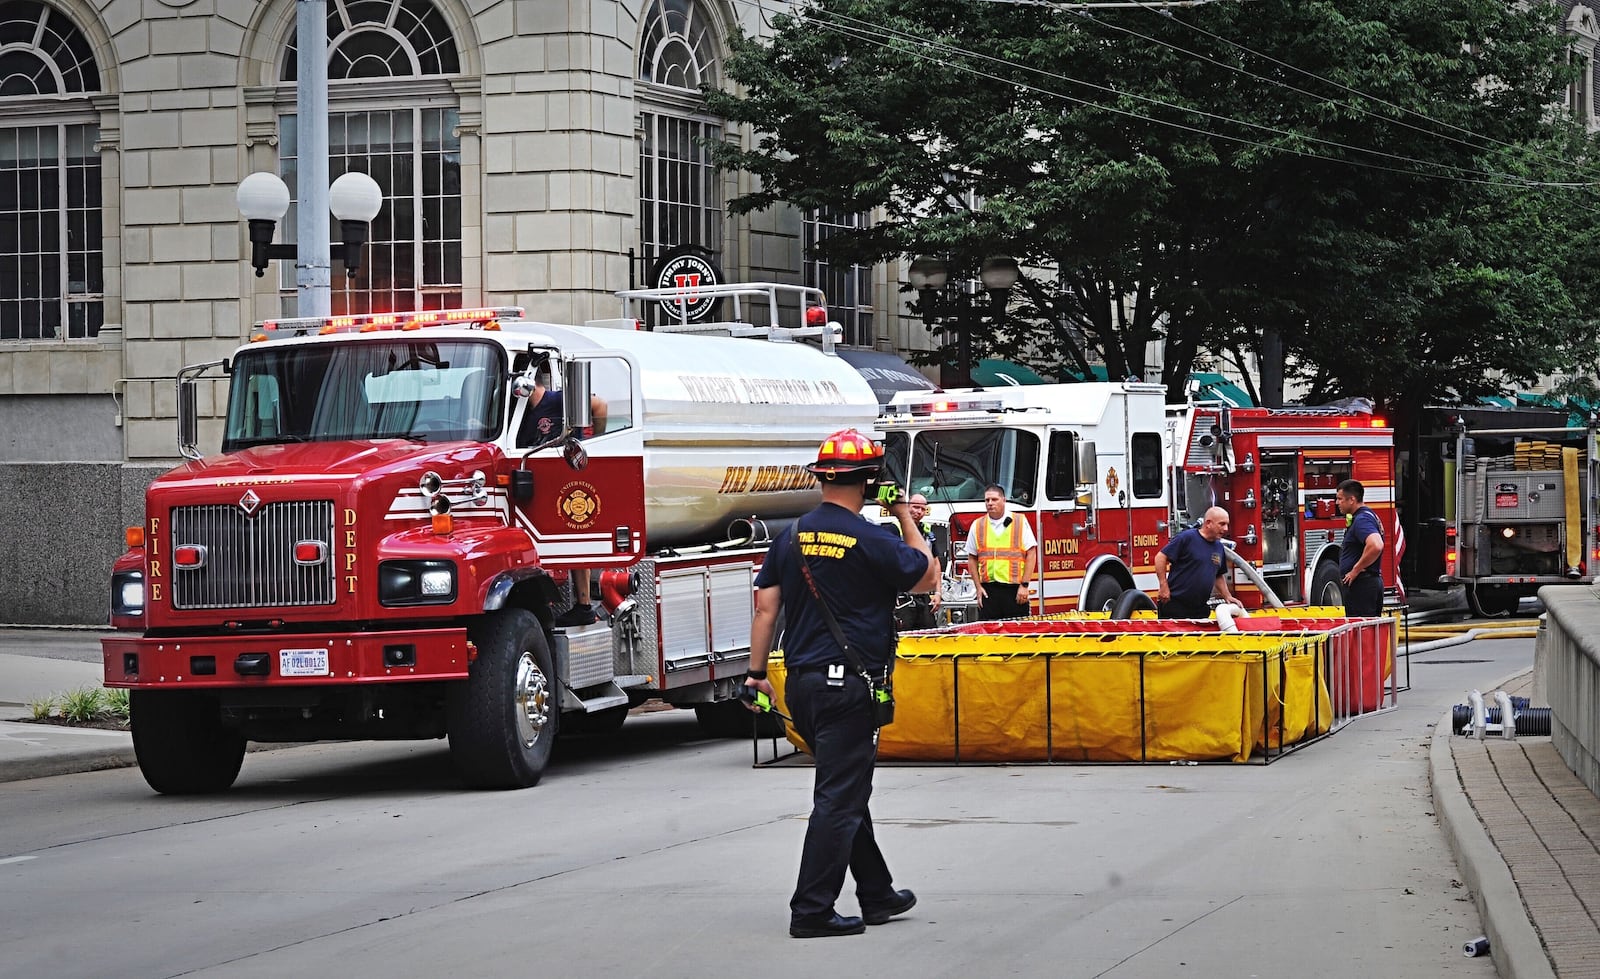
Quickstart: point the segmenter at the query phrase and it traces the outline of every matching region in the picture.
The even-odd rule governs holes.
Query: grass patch
[[[123,688],[114,690],[92,687],[84,687],[30,701],[28,707],[33,721],[71,726],[91,726],[109,728],[125,728],[129,719],[129,692]]]

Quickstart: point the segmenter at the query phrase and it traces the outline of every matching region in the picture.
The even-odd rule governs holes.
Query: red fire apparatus
[[[1166,405],[1163,385],[1125,382],[1025,386],[896,395],[877,423],[886,434],[886,464],[896,480],[929,498],[931,519],[946,522],[957,552],[972,522],[982,514],[984,485],[994,481],[1006,489],[1013,511],[1031,522],[1040,548],[1035,611],[1109,610],[1129,588],[1155,593],[1154,556],[1176,531],[1196,523],[1213,503],[1229,510],[1235,551],[1262,581],[1237,571],[1232,589],[1247,606],[1269,604],[1263,585],[1285,603],[1341,604],[1337,557],[1346,522],[1334,506],[1335,488],[1345,478],[1358,478],[1392,545],[1395,529],[1393,432],[1383,420],[1363,411],[1332,408],[1236,408],[1215,404]],[[956,618],[971,614],[968,588],[955,576],[946,582],[946,604]],[[1386,589],[1397,590],[1397,546],[1387,547],[1381,566]]]
[[[146,495],[146,517],[112,571],[112,623],[139,633],[103,641],[105,685],[130,689],[133,739],[141,769],[153,789],[173,793],[221,791],[234,783],[248,741],[448,738],[454,764],[468,784],[523,787],[538,781],[563,722],[593,728],[620,724],[630,706],[650,697],[693,708],[713,727],[751,717],[734,698],[747,664],[755,575],[769,540],[819,498],[805,467],[826,435],[843,427],[871,428],[878,404],[866,381],[832,351],[836,333],[815,290],[756,283],[700,291],[733,304],[733,321],[707,324],[678,319],[651,332],[637,329],[642,303],[684,308],[679,294],[655,289],[624,293],[623,318],[579,327],[526,321],[511,308],[268,321],[229,361],[186,368],[179,376],[179,445],[188,461],[154,481]],[[217,368],[231,380],[219,454],[197,452],[197,384]],[[557,628],[554,613],[568,605],[567,570],[596,567],[607,617],[587,627]],[[559,390],[565,414],[553,432],[535,426],[531,395]],[[805,327],[780,327],[779,311],[803,312]]]

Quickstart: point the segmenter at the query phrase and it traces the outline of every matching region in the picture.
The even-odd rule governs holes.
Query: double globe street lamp
[[[949,263],[935,256],[923,255],[913,260],[908,270],[908,282],[918,292],[918,306],[923,322],[931,328],[936,324],[954,322],[958,353],[954,370],[947,362],[941,364],[941,386],[947,388],[973,387],[972,333],[986,313],[995,322],[1003,320],[1008,296],[1021,275],[1017,262],[1009,256],[999,255],[983,259],[979,271],[979,280],[987,296],[987,311],[981,310],[977,290],[967,291],[967,278],[951,282]]]
[[[263,276],[269,260],[298,259],[298,247],[293,244],[272,244],[276,225],[287,211],[290,201],[289,190],[282,179],[270,172],[253,172],[238,184],[236,199],[239,210],[248,222],[251,245],[251,263],[258,277]],[[341,254],[347,277],[354,278],[359,272],[362,247],[367,240],[368,224],[377,216],[383,201],[382,189],[370,176],[359,172],[348,172],[333,180],[326,192],[326,206],[341,225],[342,242],[332,244]],[[323,263],[322,289],[326,289],[326,256]],[[316,206],[318,202],[307,201],[302,206]]]

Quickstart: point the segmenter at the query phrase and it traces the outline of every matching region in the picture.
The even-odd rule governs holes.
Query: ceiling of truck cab
[[[897,391],[939,391],[939,387],[895,354],[881,351],[836,347],[837,354],[859,372],[868,382],[875,396],[880,404],[888,403]]]

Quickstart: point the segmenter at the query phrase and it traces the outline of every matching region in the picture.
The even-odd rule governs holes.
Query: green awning
[[[996,359],[981,359],[973,366],[971,374],[974,384],[980,386],[1016,386],[1048,383],[1045,379],[1027,366],[1008,361]]]
[[[1220,400],[1233,407],[1253,407],[1254,403],[1246,391],[1221,374],[1213,372],[1191,372],[1190,377],[1191,381],[1198,381],[1200,385],[1198,400]]]

